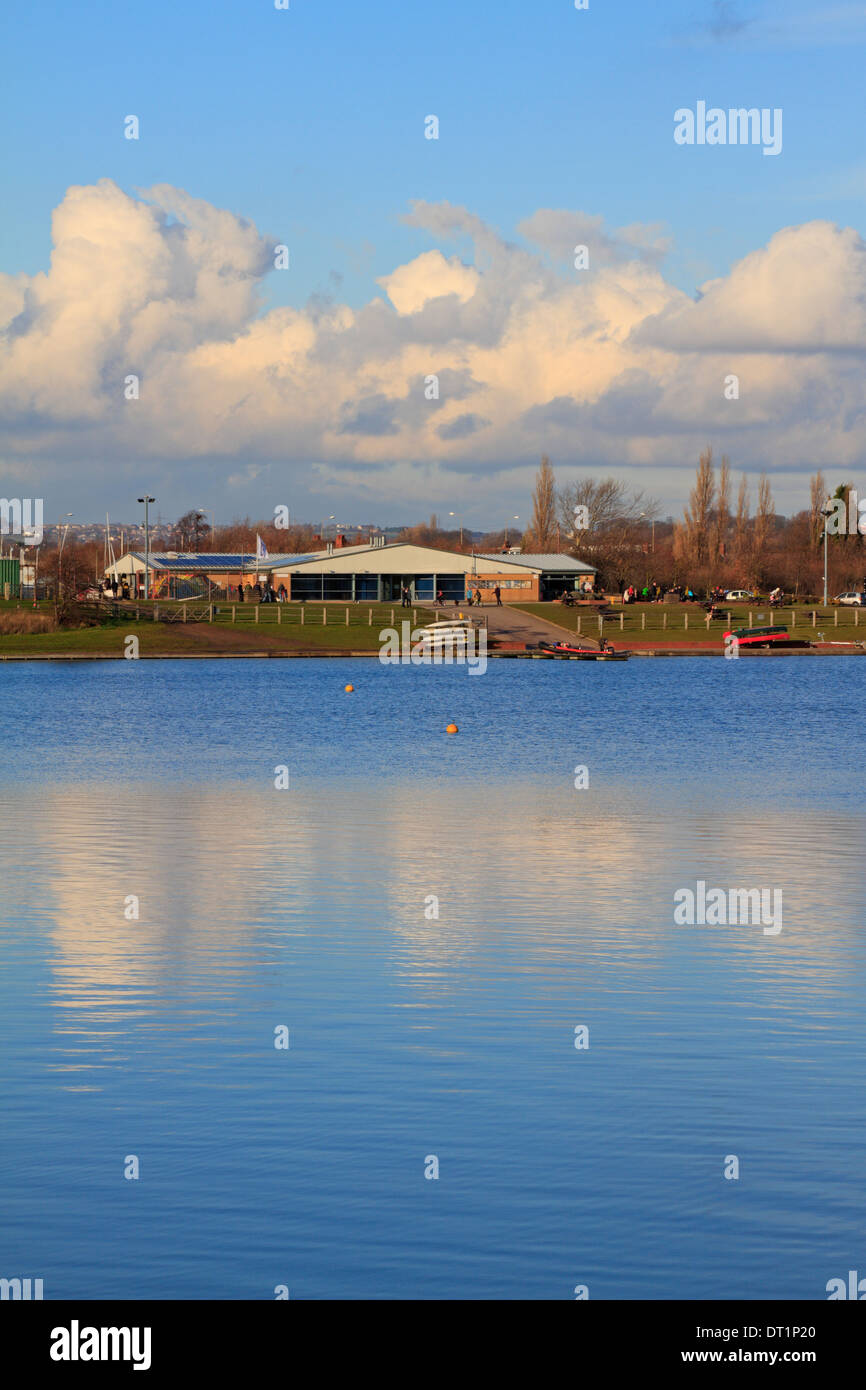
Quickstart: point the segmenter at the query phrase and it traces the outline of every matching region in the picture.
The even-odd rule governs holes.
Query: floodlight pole
[[[150,595],[149,572],[149,511],[148,513],[149,504],[155,501],[155,498],[146,494],[138,499],[139,503],[143,503],[145,507],[145,588],[144,596],[146,602]]]

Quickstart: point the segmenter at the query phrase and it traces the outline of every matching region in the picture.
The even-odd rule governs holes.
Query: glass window
[[[322,574],[310,574],[308,575],[291,575],[290,592],[292,599],[303,600],[322,599]]]
[[[352,599],[352,576],[348,574],[330,575],[323,575],[325,599]]]

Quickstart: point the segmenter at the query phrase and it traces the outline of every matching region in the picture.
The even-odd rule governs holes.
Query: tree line
[[[710,446],[700,454],[693,486],[681,520],[661,519],[658,500],[613,478],[589,478],[558,488],[550,460],[543,456],[536,477],[531,521],[522,542],[527,552],[563,551],[596,566],[605,589],[629,582],[641,587],[652,580],[665,587],[686,583],[697,592],[719,587],[764,590],[779,585],[787,592],[803,596],[821,593],[823,582],[823,541],[827,500],[840,499],[847,517],[852,484],[840,483],[830,497],[824,473],[819,470],[809,478],[808,504],[789,518],[777,514],[768,475],[758,478],[752,511],[752,489],[747,475],[740,476],[735,497],[730,461],[723,455],[717,467]],[[832,535],[828,539],[828,574],[832,590],[866,587],[866,559],[862,536],[855,531]]]
[[[608,590],[626,584],[689,585],[697,592],[715,587],[767,589],[778,585],[794,595],[819,595],[823,584],[824,513],[829,497],[842,503],[847,516],[853,485],[842,481],[830,495],[822,470],[810,476],[803,508],[788,518],[777,514],[768,476],[759,477],[753,500],[749,478],[743,473],[735,487],[729,459],[723,455],[717,465],[709,446],[699,456],[694,483],[680,521],[661,517],[658,499],[615,478],[587,478],[559,487],[550,458],[542,456],[535,480],[530,521],[525,530],[500,528],[480,536],[441,526],[438,516],[403,530],[397,539],[431,548],[496,553],[517,545],[527,553],[568,554],[596,567],[600,584]],[[204,512],[193,510],[178,519],[169,538],[152,549],[255,554],[256,534],[261,536],[270,554],[305,554],[323,546],[316,527],[302,523],[279,529],[272,520],[239,519],[212,529]],[[831,591],[866,587],[866,555],[857,528],[828,536],[828,570]],[[65,544],[62,564],[64,589],[80,590],[103,574],[105,548],[100,540],[77,544],[70,535]],[[57,548],[45,545],[40,563],[40,577],[57,579]],[[369,541],[368,535],[348,534],[347,541]]]

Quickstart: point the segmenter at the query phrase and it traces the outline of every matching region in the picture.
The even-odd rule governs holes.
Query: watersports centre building
[[[414,602],[430,603],[440,591],[446,601],[464,601],[469,590],[481,589],[483,601],[494,601],[493,592],[498,586],[503,602],[531,602],[558,597],[564,589],[573,592],[587,583],[594,585],[596,569],[567,555],[507,554],[483,554],[469,555],[400,542],[338,548],[314,557],[291,557],[290,563],[268,563],[276,584],[284,583],[292,600],[398,601],[405,586]]]
[[[567,555],[514,553],[469,555],[399,542],[375,541],[368,545],[330,545],[311,554],[271,555],[257,559],[253,554],[154,552],[148,558],[150,594],[154,597],[184,597],[214,588],[229,592],[240,584],[269,579],[275,590],[284,585],[292,601],[399,601],[405,586],[414,602],[431,603],[440,591],[446,601],[464,602],[468,591],[480,589],[483,601],[493,602],[497,586],[504,602],[533,602],[558,597],[564,590],[574,592],[595,581],[596,569]],[[106,568],[106,577],[127,577],[134,593],[143,587],[145,556],[133,551]]]

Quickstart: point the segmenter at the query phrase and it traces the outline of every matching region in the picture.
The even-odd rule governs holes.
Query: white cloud
[[[559,471],[692,468],[699,448],[710,441],[742,468],[811,469],[815,463],[859,461],[866,445],[860,360],[866,346],[866,247],[857,233],[822,221],[784,229],[692,299],[666,281],[658,265],[666,245],[661,228],[637,225],[607,232],[601,217],[542,208],[518,229],[541,252],[510,243],[468,210],[447,204],[415,204],[406,221],[447,246],[426,251],[380,279],[386,294],[357,309],[338,303],[261,311],[260,283],[273,264],[273,243],[246,220],[165,185],[133,198],[105,179],[93,187],[71,188],[53,217],[54,250],[49,271],[31,277],[0,275],[0,404],[7,461],[73,460],[78,479],[86,456],[95,483],[110,461],[146,458],[201,468],[238,490],[277,461],[287,482],[352,485],[360,499],[423,498],[434,486],[447,492],[457,474],[483,498],[492,478],[526,486],[541,451],[551,452]],[[590,245],[591,271],[577,271],[551,252],[563,242]],[[140,400],[124,400],[123,382],[130,372],[141,377]],[[740,401],[724,400],[724,377],[740,375]],[[425,380],[433,373],[441,380],[439,399],[425,399]]]
[[[473,268],[463,265],[455,256],[447,260],[438,249],[421,254],[411,262],[379,280],[398,313],[404,315],[417,313],[428,301],[454,294],[463,303],[472,298],[478,287],[479,275]]]

